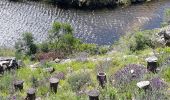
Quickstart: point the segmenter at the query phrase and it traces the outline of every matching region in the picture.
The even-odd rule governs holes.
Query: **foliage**
[[[153,48],[154,46],[151,39],[152,36],[148,36],[150,35],[142,32],[137,32],[134,36],[134,41],[132,41],[130,46],[130,50],[133,51],[143,50],[149,47]]]
[[[164,22],[168,22],[168,25],[169,23],[170,19],[169,21],[170,15],[170,9],[166,9],[164,13]]]
[[[166,81],[170,82],[170,68],[168,68],[162,73],[165,75],[163,75]]]
[[[83,72],[81,73],[77,73],[71,74],[71,75],[68,79],[68,83],[69,83],[73,91],[78,91],[82,88],[80,87],[84,87],[82,86],[88,84],[92,81],[91,80],[89,73]]]
[[[21,53],[23,53],[30,56],[31,55],[36,53],[37,51],[37,47],[35,43],[34,42],[34,38],[32,34],[33,33],[23,33],[22,38],[22,40],[18,40],[20,41],[16,42],[15,46],[16,52],[16,54]]]

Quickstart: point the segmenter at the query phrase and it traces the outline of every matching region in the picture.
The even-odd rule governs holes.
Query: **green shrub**
[[[42,42],[44,43],[40,44],[40,50],[43,52],[49,52],[49,43],[47,42]]]
[[[84,44],[80,45],[79,49],[78,47],[79,51],[84,52],[86,52],[93,55],[98,53],[98,48],[96,44],[92,44],[82,43]]]
[[[152,42],[151,37],[150,35],[144,32],[137,32],[134,36],[134,40],[133,37],[130,45],[130,50],[133,51],[143,50],[149,47],[152,47],[153,49],[154,46]]]
[[[166,9],[164,13],[164,22],[169,22],[170,20],[169,21],[170,15],[170,9]]]
[[[91,81],[91,79],[89,73],[88,73],[82,72],[84,73],[75,73],[71,75],[68,79],[68,83],[69,83],[73,91],[79,91],[81,88],[82,87],[88,83],[92,82]]]
[[[164,77],[166,81],[170,82],[170,68],[168,68],[164,71],[163,75],[164,73]]]
[[[103,100],[118,100],[117,95],[117,91],[113,86],[109,85],[105,88],[104,89],[100,89],[100,95],[101,93],[100,99]]]
[[[22,40],[19,40],[19,41],[15,43],[16,54],[19,53],[23,53],[30,56],[31,55],[36,53],[37,51],[37,47],[35,43],[34,42],[34,38],[32,34],[33,33],[23,33],[22,38],[23,36]]]
[[[70,54],[71,53],[72,54],[74,50],[75,52],[77,48],[81,43],[78,38],[77,40],[72,34],[66,34],[62,36],[59,40],[57,44],[57,48],[65,53]]]
[[[7,97],[10,93],[12,90],[13,92],[12,87],[12,82],[14,81],[12,81],[14,77],[13,76],[13,75],[7,72],[3,75],[5,76],[0,77],[0,91],[1,89],[0,94],[0,98],[2,96],[3,97]]]

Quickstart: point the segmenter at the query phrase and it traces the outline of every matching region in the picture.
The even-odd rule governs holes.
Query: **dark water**
[[[91,11],[73,10],[74,9],[66,10],[39,3],[30,2],[24,3],[17,3],[9,2],[5,0],[0,0],[0,41],[1,39],[0,46],[12,47],[17,39],[21,38],[21,34],[24,32],[32,32],[35,36],[37,43],[45,40],[48,34],[48,31],[51,27],[52,22],[57,21],[70,23],[74,27],[75,31],[75,36],[81,39],[86,42],[90,43],[105,44],[112,44],[120,36],[126,33],[126,32],[130,32],[138,28],[146,29],[150,29],[160,27],[160,23],[162,22],[164,9],[170,8],[170,1],[168,0],[160,1],[144,4],[131,6],[126,8],[107,9]]]

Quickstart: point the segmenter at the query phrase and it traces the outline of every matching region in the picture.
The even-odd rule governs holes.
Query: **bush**
[[[166,81],[170,82],[170,68],[168,68],[164,71],[163,75],[164,73],[164,77]]]
[[[31,55],[35,54],[37,51],[37,47],[35,43],[34,45],[34,38],[32,34],[33,33],[23,33],[22,38],[23,36],[22,40],[19,40],[19,41],[15,43],[16,53],[25,53],[25,54],[30,56]]]
[[[78,91],[82,88],[80,87],[84,87],[82,86],[84,85],[91,82],[91,79],[89,73],[82,72],[84,73],[75,73],[71,75],[68,79],[68,83],[69,83],[73,91]]]
[[[81,46],[77,49],[82,52],[86,52],[93,55],[98,53],[98,48],[96,44],[92,44],[82,43],[84,44],[80,45]]]
[[[40,50],[43,52],[49,52],[49,43],[47,42],[42,42],[44,43],[40,44]]]
[[[134,51],[143,50],[149,47],[153,48],[154,46],[152,42],[151,37],[150,35],[144,32],[137,32],[134,36],[134,38],[132,42],[131,40],[130,49],[130,50],[134,52]]]

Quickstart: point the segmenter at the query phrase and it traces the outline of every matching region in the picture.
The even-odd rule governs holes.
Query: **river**
[[[121,36],[127,32],[131,32],[139,28],[142,29],[151,29],[160,27],[163,20],[164,11],[166,8],[170,8],[170,1],[168,0],[157,1],[143,4],[130,6],[125,8],[120,7],[113,9],[104,9],[89,11],[78,10],[72,9],[63,9],[56,7],[36,2],[27,2],[23,3],[15,2],[17,3],[11,2],[6,1],[8,0],[0,0],[0,41],[1,39],[0,46],[3,47],[13,47],[15,42],[20,39],[23,32],[32,32],[34,35],[37,42],[45,41],[46,38],[53,22],[56,21],[70,23],[73,27],[75,31],[75,36],[85,42],[90,43],[96,43],[102,45],[107,45],[111,44]]]

